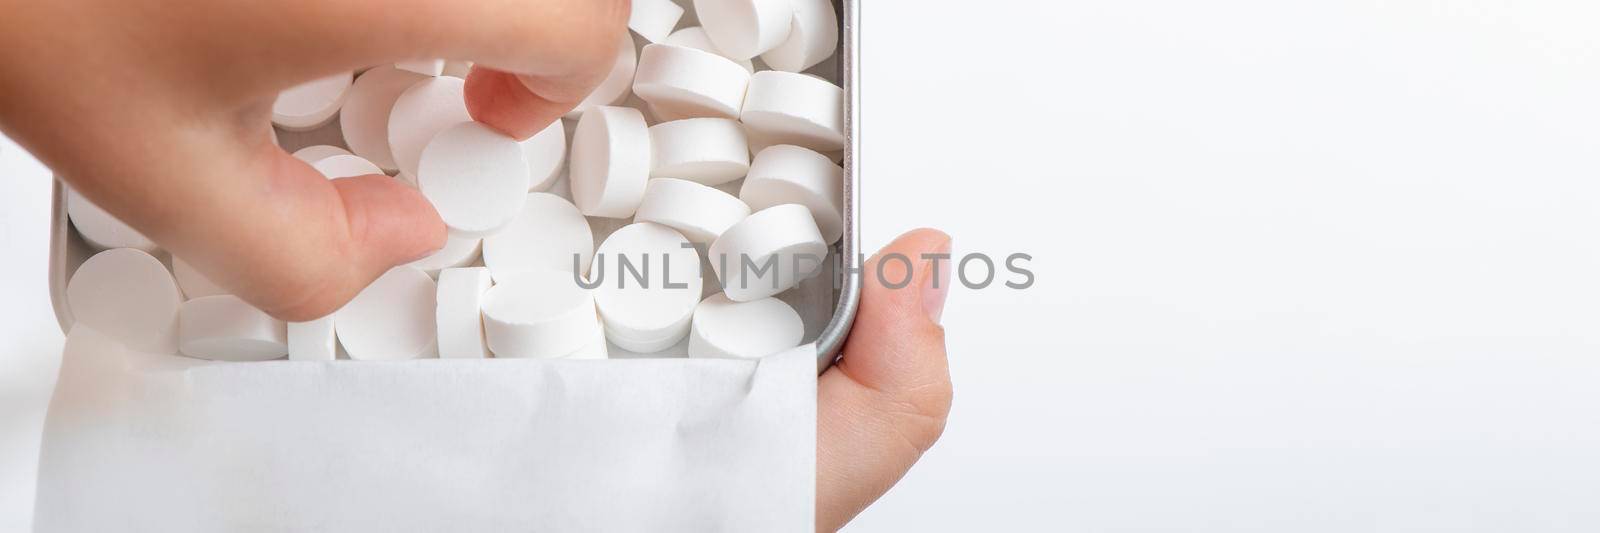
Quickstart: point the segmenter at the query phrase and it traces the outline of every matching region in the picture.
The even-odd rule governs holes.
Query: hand
[[[387,269],[426,256],[443,245],[446,229],[428,202],[413,190],[381,175],[330,181],[271,143],[270,107],[278,91],[335,72],[400,60],[438,57],[471,58],[479,64],[467,82],[468,106],[475,119],[519,138],[531,136],[573,107],[607,74],[628,15],[629,0],[530,0],[513,3],[478,0],[283,0],[275,2],[134,2],[122,0],[0,1],[8,22],[0,45],[0,127],[85,196],[185,259],[237,295],[282,320],[307,320],[334,311]],[[837,530],[894,484],[941,434],[951,397],[939,317],[944,292],[926,290],[932,270],[922,265],[907,290],[888,289],[869,274],[857,324],[842,361],[819,379],[818,529]],[[948,252],[949,238],[935,231],[910,233],[888,248],[922,264],[921,253]],[[888,280],[904,275],[904,266],[887,265]],[[508,72],[528,75],[526,85]]]
[[[442,57],[472,59],[480,65],[467,79],[467,104],[475,119],[521,139],[533,135],[576,105],[609,71],[629,13],[629,0],[281,0],[269,2],[190,2],[107,0],[0,0],[6,22],[0,47],[0,127],[88,198],[275,318],[296,321],[318,318],[339,308],[384,271],[435,252],[445,242],[446,228],[425,197],[389,177],[371,176],[330,181],[271,143],[270,110],[278,91],[328,74],[400,60]],[[527,87],[508,71],[527,75]]]
[[[947,235],[933,230],[919,230],[900,237],[866,265],[860,310],[852,334],[844,348],[842,359],[819,378],[817,466],[817,531],[833,531],[840,528],[894,485],[941,435],[952,402],[952,387],[947,365],[943,328],[939,322],[951,280],[951,261],[940,261],[936,288],[935,272],[923,254],[949,254],[951,241]],[[912,283],[899,290],[885,286],[883,279],[895,284],[908,276],[905,264],[897,260],[885,263],[882,278],[877,273],[880,260],[888,254],[901,254],[914,264]]]

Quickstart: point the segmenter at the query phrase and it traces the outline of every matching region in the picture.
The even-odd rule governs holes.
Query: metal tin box
[[[818,372],[824,371],[835,361],[851,329],[857,311],[862,285],[859,220],[861,203],[859,195],[860,115],[859,111],[860,79],[857,73],[859,62],[859,0],[843,0],[840,6],[841,45],[835,59],[812,71],[840,84],[846,93],[844,115],[847,139],[843,160],[844,174],[844,236],[832,251],[840,261],[829,261],[842,270],[836,275],[823,275],[786,295],[785,300],[796,306],[807,323],[807,341],[815,341],[818,349]],[[65,299],[66,283],[79,266],[96,251],[72,229],[65,206],[66,190],[59,180],[54,185],[50,281],[53,307],[63,331],[70,329],[74,319]],[[285,133],[279,135],[288,150],[311,144],[344,144],[335,124],[320,130],[301,134]],[[612,226],[596,228],[601,237],[623,224],[619,222]],[[159,257],[170,265],[170,257]]]

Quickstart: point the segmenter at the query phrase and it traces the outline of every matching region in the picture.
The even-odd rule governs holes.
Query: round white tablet
[[[177,256],[172,256],[172,271],[182,292],[188,299],[192,299],[229,294],[227,290],[216,284],[199,272],[191,265]]]
[[[431,201],[441,217],[455,235],[481,237],[491,235],[512,222],[521,213],[527,193],[529,178],[528,165],[519,142],[478,122],[468,122],[451,127],[438,134],[424,150],[417,175],[419,190]]]
[[[508,275],[528,270],[555,270],[573,272],[576,262],[578,272],[588,272],[595,248],[593,233],[588,221],[573,204],[558,196],[547,193],[528,193],[521,213],[513,223],[500,232],[485,239],[483,247],[484,263],[499,281],[504,281]]]
[[[337,336],[351,358],[357,360],[403,360],[425,358],[435,349],[436,336],[435,310],[437,302],[436,285],[433,279],[420,270],[410,267],[396,267],[380,277],[335,314]]]
[[[440,358],[448,359],[463,358],[485,358],[490,355],[483,332],[482,307],[484,297],[493,284],[487,268],[448,268],[439,274],[436,317]]]
[[[427,76],[439,76],[443,74],[447,62],[443,59],[423,59],[421,60],[413,60],[403,61],[395,63],[395,68],[402,70]]]
[[[641,53],[633,88],[635,93],[665,120],[702,117],[735,119],[739,117],[751,75],[744,67],[725,57],[698,49],[665,44],[646,45]]]
[[[591,340],[587,345],[564,358],[571,360],[604,360],[609,358],[609,344],[606,338],[604,330],[597,315],[592,331]]]
[[[87,243],[98,249],[132,248],[153,253],[159,248],[153,241],[88,200],[69,186],[66,190],[66,207],[70,221]]]
[[[734,358],[753,359],[775,354],[801,345],[805,331],[804,324],[799,314],[787,304],[775,298],[764,298],[746,302],[736,302],[728,298],[726,294],[717,294],[700,303],[694,314],[692,331],[688,345],[688,355],[693,358]]]
[[[709,244],[714,241],[724,232],[750,215],[752,209],[739,199],[723,191],[699,183],[671,178],[650,179],[644,199],[635,217],[635,222],[650,222],[663,225],[678,231],[692,242],[702,244]]]
[[[785,144],[786,143],[773,142],[747,129],[746,134],[750,142],[751,152],[752,156],[771,147]],[[836,151],[820,152],[836,164],[843,164],[844,150],[834,150]]]
[[[330,145],[313,145],[301,149],[293,153],[292,156],[308,164],[314,164],[326,158],[339,155],[351,155],[351,152],[339,147]]]
[[[538,134],[520,143],[529,171],[529,192],[547,190],[560,176],[567,158],[567,139],[564,124],[558,119]]]
[[[94,329],[120,341],[135,350],[151,353],[171,354],[176,352],[177,315],[182,301],[182,296],[173,278],[162,263],[147,253],[136,249],[122,248],[101,252],[87,259],[70,278],[66,291],[68,307],[77,323]]]
[[[425,79],[424,75],[398,69],[388,64],[370,69],[357,78],[351,88],[346,102],[340,113],[340,125],[343,137],[351,152],[372,162],[384,170],[392,172],[399,169],[390,145],[389,126],[390,118],[397,101],[406,90]]]
[[[795,15],[795,7],[791,0],[694,0],[694,7],[701,24],[717,47],[738,58],[753,58],[777,47],[789,38],[792,20]]]
[[[785,204],[757,212],[727,231],[710,246],[709,254],[711,266],[718,275],[729,298],[735,301],[745,302],[772,296],[794,287],[817,272],[826,259],[827,247],[809,209],[799,204]]]
[[[752,209],[757,211],[784,204],[800,204],[810,209],[826,243],[833,244],[843,236],[843,169],[826,156],[805,148],[788,145],[780,145],[763,150],[754,159],[751,170],[740,191],[740,198]]]
[[[616,105],[625,100],[634,82],[638,58],[638,52],[631,37],[625,32],[618,47],[617,58],[608,76],[578,105],[565,116],[569,119],[579,119],[587,111],[596,107]]]
[[[288,355],[288,343],[286,325],[234,296],[221,295],[192,299],[183,304],[179,316],[179,350],[182,355],[194,358],[218,361],[244,362],[280,359]]]
[[[672,34],[662,43],[671,45],[682,46],[701,50],[725,57],[729,55],[724,53],[712,43],[702,27],[696,26],[680,29]],[[747,59],[728,58],[744,67],[747,71],[754,72],[753,60]]]
[[[440,132],[458,124],[472,121],[464,101],[464,80],[451,77],[434,77],[421,80],[410,87],[397,99],[391,113],[387,130],[392,154],[400,171],[417,177],[417,169],[424,147]]]
[[[288,358],[292,361],[309,361],[330,362],[337,359],[337,340],[335,317],[329,316],[314,321],[298,323],[290,323],[286,325],[288,341]]]
[[[554,270],[523,272],[494,286],[483,298],[483,319],[488,346],[495,356],[501,358],[561,358],[573,353],[591,343],[596,327],[594,293],[580,285],[572,272]]]
[[[332,120],[339,111],[353,82],[353,72],[347,71],[323,78],[312,80],[280,92],[272,108],[272,122],[287,131],[307,131],[321,126]]]
[[[346,155],[333,155],[319,160],[312,164],[313,168],[330,180],[369,175],[382,175],[383,171],[376,165],[359,156],[344,154]]]
[[[584,215],[608,218],[627,218],[632,216],[642,198],[646,182],[649,177],[652,157],[649,129],[643,116],[638,110],[622,107],[600,106],[584,114],[574,133],[569,171],[574,202]]]
[[[686,179],[709,185],[718,185],[743,178],[750,169],[750,152],[743,128],[735,120],[716,118],[694,118],[658,124],[650,128],[653,157],[651,176]]]
[[[777,47],[760,56],[771,69],[792,72],[802,72],[822,62],[835,53],[839,43],[839,22],[832,0],[789,0],[793,3],[794,13],[789,38]]]
[[[672,0],[633,0],[628,27],[651,43],[662,42],[669,36],[685,13],[684,9]]]
[[[617,230],[599,247],[588,279],[596,285],[595,300],[605,326],[607,338],[619,347],[633,352],[648,353],[663,350],[683,340],[688,333],[693,310],[702,295],[703,282],[700,271],[700,256],[685,237],[668,227],[651,223],[636,223]]]
[[[823,152],[843,150],[845,142],[843,119],[844,92],[839,86],[810,75],[776,71],[763,71],[755,74],[751,79],[740,119],[752,135],[772,144],[792,144]]]
[[[451,234],[447,238],[445,246],[433,254],[409,265],[425,272],[431,277],[437,278],[442,270],[467,266],[477,260],[480,254],[482,239]]]

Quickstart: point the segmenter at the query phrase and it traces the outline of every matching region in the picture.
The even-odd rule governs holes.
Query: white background
[[[857,531],[1600,531],[1600,121],[1600,5],[1584,0],[1337,1],[1225,0],[867,2],[865,17],[865,236],[873,249],[912,226],[938,226],[954,234],[958,252],[1032,253],[1039,284],[1025,293],[1002,288],[954,293],[946,314],[957,397],[947,434],[897,489],[857,520]],[[45,291],[46,174],[8,147],[0,148],[0,227],[5,253],[0,289],[0,451],[32,452],[24,428],[36,423],[58,340]],[[0,530],[21,509],[18,489],[0,484]],[[0,456],[6,479],[29,464]]]

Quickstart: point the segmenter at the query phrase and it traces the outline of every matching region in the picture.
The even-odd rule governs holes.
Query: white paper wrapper
[[[92,330],[77,327],[68,337],[57,391],[51,404],[42,447],[35,525],[39,531],[338,531],[664,531],[811,532],[814,526],[816,396],[815,351],[809,346],[757,362],[698,360],[539,361],[535,360],[213,364],[171,356],[134,353]]]

